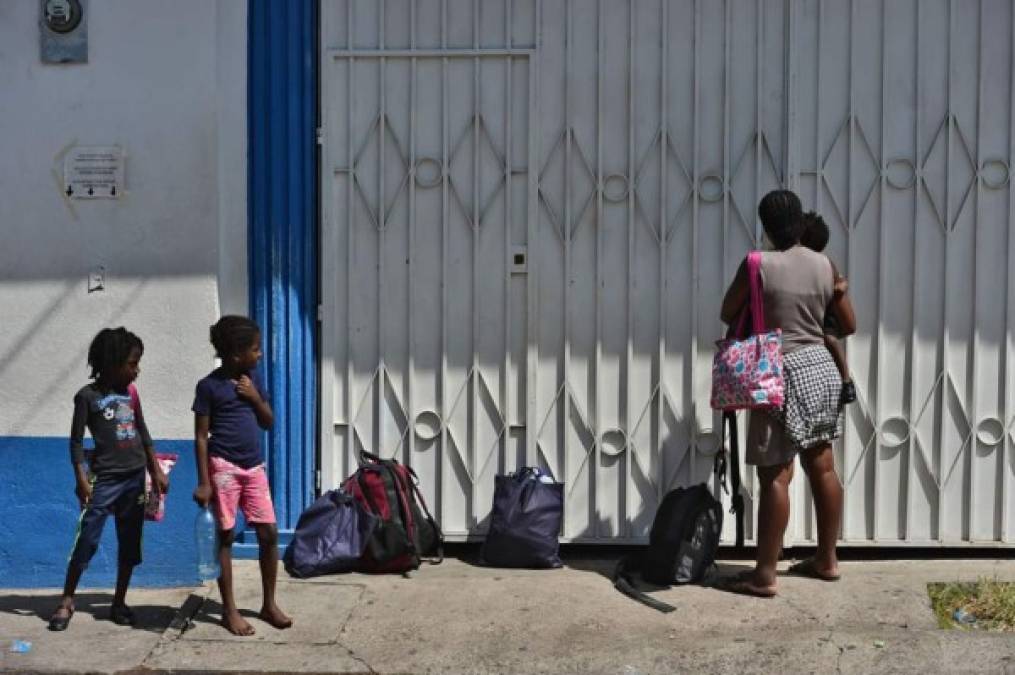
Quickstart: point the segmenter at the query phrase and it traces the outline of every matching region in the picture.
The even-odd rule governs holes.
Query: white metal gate
[[[761,240],[754,206],[765,192],[780,185],[792,188],[834,228],[829,252],[850,277],[861,330],[846,345],[862,401],[851,407],[836,459],[846,489],[843,537],[847,542],[886,544],[1014,543],[1012,362],[1015,282],[1010,165],[1015,139],[1015,13],[1010,0],[335,0],[322,2],[323,227],[322,474],[327,488],[352,471],[360,448],[398,458],[414,467],[448,534],[459,537],[483,533],[495,474],[526,463],[541,463],[566,483],[565,540],[643,541],[660,496],[673,486],[707,480],[719,441],[708,404],[709,368],[722,291],[745,252]],[[796,481],[790,541],[814,541],[814,524],[802,479]]]

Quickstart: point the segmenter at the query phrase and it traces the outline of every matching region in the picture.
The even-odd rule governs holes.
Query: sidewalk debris
[[[961,624],[968,625],[976,623],[978,617],[962,608],[957,608],[952,615],[953,620]]]

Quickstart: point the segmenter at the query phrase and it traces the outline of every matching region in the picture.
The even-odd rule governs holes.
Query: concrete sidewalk
[[[451,558],[438,566],[425,566],[411,578],[350,574],[296,582],[280,572],[279,603],[296,619],[294,628],[279,632],[251,617],[258,633],[252,638],[235,638],[216,625],[220,610],[217,589],[132,590],[128,598],[140,617],[138,628],[121,628],[104,619],[110,598],[109,592],[82,592],[71,627],[63,634],[48,633],[45,622],[56,601],[57,591],[0,591],[0,670],[23,672],[211,671],[286,672],[590,673],[759,672],[1015,672],[1015,635],[937,630],[926,593],[927,582],[996,578],[1015,581],[1015,561],[846,562],[838,584],[783,576],[780,597],[770,600],[747,598],[700,587],[671,588],[654,594],[678,609],[664,615],[622,596],[610,583],[613,560],[569,560],[565,569],[542,571],[489,569]],[[237,563],[237,597],[252,617],[260,605],[259,574],[253,561]],[[34,643],[27,655],[8,652],[14,638]],[[723,564],[726,573],[746,568],[746,563]]]

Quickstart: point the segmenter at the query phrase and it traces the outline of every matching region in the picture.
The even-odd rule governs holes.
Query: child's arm
[[[261,395],[259,390],[249,376],[244,375],[239,378],[236,387],[236,391],[239,396],[247,400],[254,408],[259,426],[263,429],[270,429],[273,424],[273,413],[271,407]]]
[[[70,447],[71,459],[75,477],[75,491],[82,509],[90,503],[92,494],[92,488],[85,469],[85,460],[83,442],[85,428],[87,420],[88,404],[82,395],[78,394],[74,399],[74,409],[70,439]]]
[[[839,327],[839,337],[846,337],[856,332],[856,320],[854,310],[848,294],[848,281],[840,275],[833,261],[831,265],[834,277],[834,288],[833,297],[829,307]]]
[[[139,397],[131,384],[131,395],[135,418],[135,427],[141,438],[146,458],[147,469],[156,492],[160,494],[167,494],[169,488],[168,479],[157,460],[152,439],[145,421]]]
[[[153,445],[145,445],[144,447],[149,475],[151,476],[153,486],[158,494],[168,494],[169,486],[168,478],[162,470],[155,453]]]
[[[205,415],[195,414],[195,450],[198,478],[198,484],[193,495],[194,500],[203,507],[209,504],[212,494],[208,466],[208,447],[209,417]]]
[[[829,303],[829,307],[827,307],[823,323],[823,331],[826,337],[837,338],[840,336],[840,329],[839,324],[831,308],[831,303]]]

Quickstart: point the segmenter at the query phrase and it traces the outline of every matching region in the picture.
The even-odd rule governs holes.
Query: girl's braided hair
[[[766,233],[774,246],[779,250],[786,250],[799,243],[804,230],[803,216],[801,203],[796,194],[788,190],[775,190],[766,194],[759,204],[758,214]]]
[[[260,329],[256,322],[246,317],[234,315],[227,315],[220,318],[218,322],[210,328],[210,340],[220,358],[227,358],[249,348],[254,345],[260,334]]]
[[[138,349],[142,354],[144,350],[143,343],[139,337],[121,326],[117,328],[104,328],[93,339],[88,349],[87,362],[91,369],[90,377],[94,379],[107,372],[124,364],[130,356],[133,349]]]

